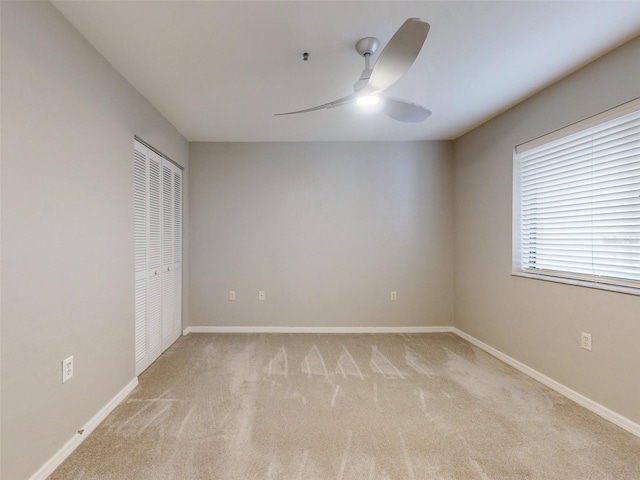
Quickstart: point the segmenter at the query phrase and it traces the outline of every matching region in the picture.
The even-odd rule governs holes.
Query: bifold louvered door
[[[162,165],[162,272],[161,276],[162,286],[162,351],[166,349],[177,339],[180,334],[181,325],[176,321],[179,317],[181,293],[177,290],[181,285],[181,228],[181,170],[171,162],[165,161]]]
[[[181,332],[182,218],[182,170],[136,140],[134,146],[135,222],[135,350],[136,374],[141,373],[167,348],[179,337]]]

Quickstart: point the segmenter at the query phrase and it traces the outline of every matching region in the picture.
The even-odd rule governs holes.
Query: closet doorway
[[[182,334],[181,313],[182,299],[182,168],[136,137],[134,141],[134,166],[135,270],[135,350],[136,376],[143,371]]]

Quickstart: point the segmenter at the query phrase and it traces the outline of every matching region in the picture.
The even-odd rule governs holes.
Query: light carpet
[[[232,480],[267,479],[343,480],[352,479],[640,479],[640,440],[452,334],[191,334],[181,338],[139,377],[140,384],[52,475],[50,479],[209,479]]]

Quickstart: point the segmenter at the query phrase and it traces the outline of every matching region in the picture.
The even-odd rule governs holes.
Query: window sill
[[[640,296],[640,288],[631,287],[629,286],[615,285],[584,280],[532,273],[520,271],[512,271],[511,275],[521,277],[539,280],[590,288],[615,292],[625,294]]]

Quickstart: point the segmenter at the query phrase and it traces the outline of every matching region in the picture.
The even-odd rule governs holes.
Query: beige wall
[[[452,324],[453,223],[452,168],[449,142],[379,143],[191,143],[190,148],[190,249],[191,253],[190,326],[436,326]],[[229,290],[236,290],[237,301],[228,301]],[[266,301],[258,301],[258,290],[266,290]],[[397,290],[398,300],[390,303],[389,293]]]
[[[188,142],[79,35],[49,2],[1,2],[2,87],[2,286],[2,439],[1,479],[24,480],[37,470],[134,377],[133,264],[133,137],[135,133],[185,166],[188,161]],[[69,355],[75,356],[75,377],[68,383],[61,385],[61,360]]]
[[[640,297],[511,276],[512,150],[516,145],[640,96],[640,38],[637,38],[459,139],[454,144],[455,170],[455,237],[456,267],[455,326],[588,397],[636,422],[640,422],[640,398],[639,351],[635,340],[640,338]],[[593,334],[593,352],[579,349],[581,331]]]

